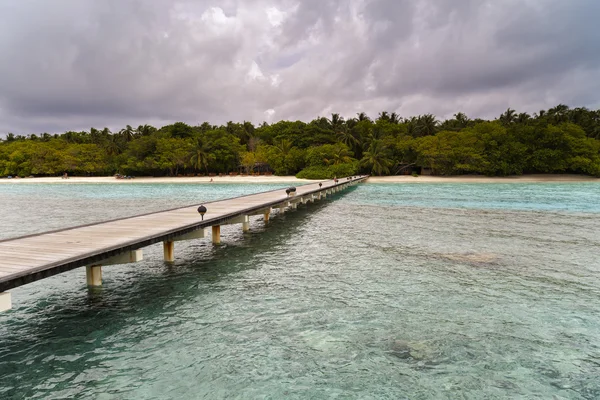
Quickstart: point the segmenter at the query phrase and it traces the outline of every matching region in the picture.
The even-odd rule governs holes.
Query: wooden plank
[[[25,261],[34,259],[38,260],[51,261],[59,260],[65,257],[59,254],[51,256],[44,254],[40,254],[22,253],[16,254],[0,254],[1,260],[0,265],[1,265],[7,262],[14,261]]]
[[[22,264],[22,262],[16,263],[12,261],[7,260],[6,262],[1,265],[0,264],[0,269],[4,269],[10,271],[17,272],[22,270],[31,268],[31,266],[27,264]]]

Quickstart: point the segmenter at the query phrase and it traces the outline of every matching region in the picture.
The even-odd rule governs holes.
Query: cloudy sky
[[[495,117],[508,107],[530,112],[564,103],[574,106],[600,107],[600,0],[186,0],[0,0],[0,133],[62,132],[67,129],[111,128],[148,123],[158,125],[181,120],[194,125],[201,122],[303,120],[336,112],[348,117],[362,110],[375,117],[383,109],[405,116],[431,112],[444,119],[461,110],[472,117]]]

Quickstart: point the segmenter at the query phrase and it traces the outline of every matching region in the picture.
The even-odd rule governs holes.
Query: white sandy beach
[[[503,177],[491,177],[470,175],[445,177],[435,176],[424,176],[414,177],[409,175],[376,177],[370,177],[366,183],[530,183],[553,182],[600,182],[600,178],[596,178],[582,175],[569,175],[555,174],[543,175],[530,175]],[[134,179],[117,179],[109,175],[109,177],[71,177],[64,179],[56,177],[0,179],[0,184],[47,183],[67,184],[88,183],[113,183],[117,184],[156,183],[210,184],[211,177],[138,177]],[[214,184],[255,183],[259,184],[296,183],[301,184],[315,181],[300,179],[293,176],[226,176],[224,177],[212,177]]]

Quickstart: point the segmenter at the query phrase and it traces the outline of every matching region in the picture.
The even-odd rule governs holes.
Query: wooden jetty
[[[201,204],[206,207],[206,212],[202,217],[198,210],[200,204],[191,206],[48,232],[0,241],[0,312],[12,307],[10,289],[80,267],[86,267],[87,285],[99,287],[102,283],[102,266],[142,261],[142,248],[163,241],[165,262],[174,262],[174,242],[210,237],[215,245],[220,244],[220,229],[221,225],[241,224],[244,231],[249,231],[250,217],[260,215],[267,224],[273,210],[282,213],[289,209],[295,209],[300,204],[312,203],[364,181],[368,176],[354,176],[299,186],[293,191],[282,189]]]

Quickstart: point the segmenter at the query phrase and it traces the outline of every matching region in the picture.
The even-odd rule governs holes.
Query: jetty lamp
[[[201,217],[203,221],[203,218],[206,212],[207,212],[207,208],[204,206],[202,205],[198,207],[198,212],[201,216]]]
[[[321,188],[322,187],[322,183],[319,183],[319,187]]]

